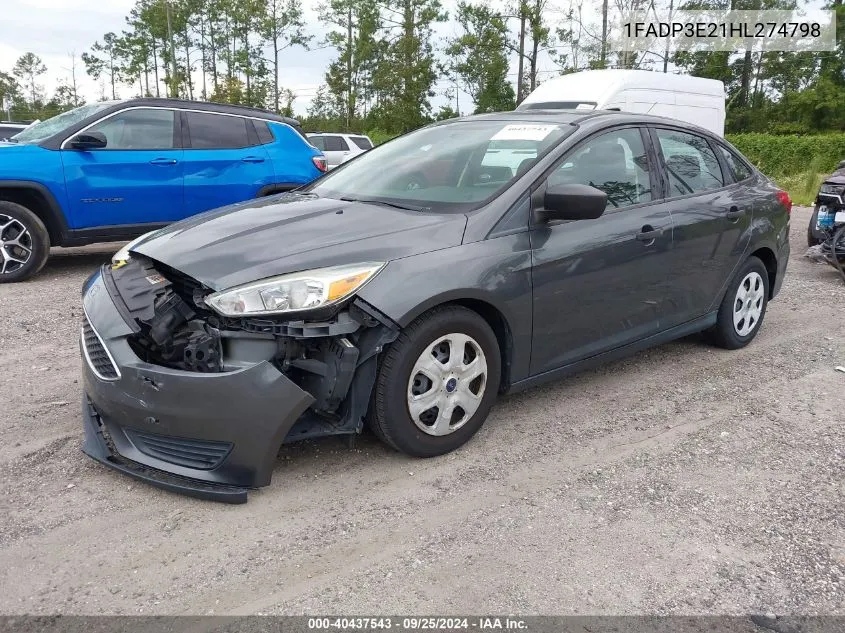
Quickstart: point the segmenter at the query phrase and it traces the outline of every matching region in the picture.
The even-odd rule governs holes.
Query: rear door
[[[327,159],[329,169],[336,167],[344,162],[350,156],[350,149],[346,139],[337,135],[322,135],[323,147],[323,152]]]
[[[182,113],[185,126],[185,215],[189,216],[203,211],[254,198],[263,187],[275,183],[274,168],[265,148],[261,145],[251,119],[239,116],[205,112],[186,111]]]
[[[542,205],[542,196],[546,186],[567,183],[589,184],[608,193],[608,206],[603,216],[594,220],[568,221],[535,224],[531,230],[533,266],[533,333],[531,373],[537,375],[640,339],[665,329],[666,316],[671,307],[666,300],[666,262],[672,247],[672,219],[656,192],[659,176],[644,130],[638,127],[623,127],[600,133],[581,143],[563,158],[532,197],[532,206]]]
[[[742,258],[749,243],[753,206],[754,189],[734,183],[732,174],[724,173],[713,143],[704,136],[675,129],[654,127],[651,131],[664,171],[666,205],[672,215],[674,227],[674,247],[667,273],[671,283],[670,294],[680,321],[690,320],[710,312],[722,288]]]
[[[107,145],[104,149],[77,150],[65,145],[61,151],[73,228],[170,222],[183,216],[183,152],[180,135],[178,111],[162,108],[131,108],[109,116],[86,129],[90,132],[100,132],[106,137]]]

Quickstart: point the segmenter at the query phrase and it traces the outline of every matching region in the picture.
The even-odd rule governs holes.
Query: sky
[[[50,96],[60,82],[69,80],[72,66],[71,55],[75,52],[77,85],[86,101],[97,100],[108,87],[86,75],[80,56],[108,31],[119,33],[126,28],[125,19],[136,0],[0,0],[2,15],[0,22],[0,71],[10,72],[18,58],[25,52],[32,52],[41,57],[48,69],[40,82]],[[315,47],[308,51],[296,46],[283,52],[280,85],[295,92],[294,112],[299,115],[305,114],[319,86],[323,83],[325,71],[336,54],[335,49]],[[302,0],[309,33],[313,34],[315,43],[322,39],[325,30],[318,20],[317,11],[318,0]],[[452,20],[435,28],[435,38],[438,43],[457,34],[457,25]],[[442,95],[451,85],[444,81],[435,86],[436,95],[431,101],[435,110],[449,101]],[[547,57],[540,57],[541,80],[556,73],[555,67]],[[463,113],[471,112],[471,99],[464,91],[458,94],[460,108]],[[440,0],[445,9],[453,15],[457,0]],[[511,81],[515,82],[517,71],[515,57],[511,62]],[[120,96],[133,96],[138,90],[125,88]],[[569,0],[559,0],[567,5]]]
[[[105,86],[86,75],[80,56],[108,31],[119,33],[125,28],[125,19],[134,4],[133,0],[0,0],[3,9],[0,21],[0,71],[10,72],[17,59],[25,52],[33,52],[41,58],[49,70],[40,80],[48,95],[52,93],[59,82],[70,78],[72,65],[71,54],[76,53],[76,70],[77,84],[86,101],[98,100]],[[316,48],[308,51],[295,47],[283,52],[283,67],[280,82],[282,86],[292,89],[297,97],[293,107],[297,114],[304,114],[323,79],[326,68],[336,54],[332,48]],[[315,35],[315,41],[321,39],[323,31],[317,17],[317,0],[303,0],[309,32]],[[455,26],[451,23],[439,29],[438,37],[450,37]],[[460,94],[462,111],[471,104],[468,95]],[[446,103],[445,97],[439,96],[432,100],[435,108]],[[135,92],[124,87],[123,96],[130,96]],[[443,3],[448,8],[455,4],[454,0],[447,0]],[[436,92],[442,93],[446,86],[439,85]]]

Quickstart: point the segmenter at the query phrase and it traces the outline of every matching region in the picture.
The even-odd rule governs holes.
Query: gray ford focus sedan
[[[496,398],[647,347],[703,330],[714,344],[734,350],[750,343],[762,325],[768,301],[778,293],[787,266],[790,199],[723,139],[674,120],[615,112],[531,111],[474,116],[430,125],[369,151],[299,190],[208,212],[138,238],[87,280],[83,288],[84,452],[104,464],[163,488],[231,503],[245,502],[248,489],[268,485],[282,443],[329,435],[355,436],[367,426],[388,445],[416,458],[442,455],[466,443],[484,422]]]

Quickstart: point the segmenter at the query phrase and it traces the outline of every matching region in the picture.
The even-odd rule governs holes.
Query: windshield
[[[112,106],[115,102],[99,102],[78,107],[43,121],[35,123],[12,137],[11,140],[21,143],[37,143],[46,139],[98,112]]]
[[[507,120],[473,120],[453,122],[420,129],[370,150],[326,175],[307,189],[322,197],[380,202],[413,209],[440,211],[465,211],[480,207],[501,192],[575,128],[565,124]]]

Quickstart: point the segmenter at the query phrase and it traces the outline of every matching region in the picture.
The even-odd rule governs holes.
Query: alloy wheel
[[[410,416],[418,428],[429,435],[442,436],[455,432],[469,421],[482,402],[487,384],[488,366],[483,350],[477,341],[465,334],[452,333],[441,337],[425,348],[412,369],[407,390],[407,403]]]
[[[33,244],[32,237],[27,227],[20,221],[8,215],[0,214],[0,274],[11,274],[25,266],[32,256]]]

